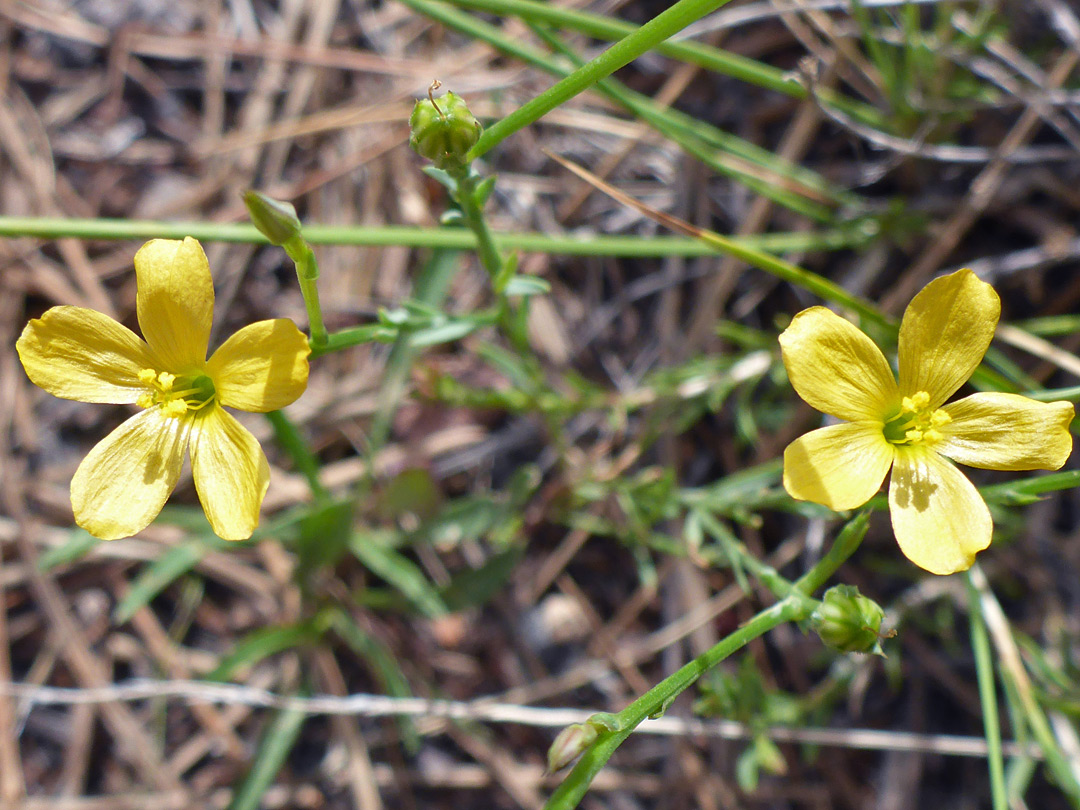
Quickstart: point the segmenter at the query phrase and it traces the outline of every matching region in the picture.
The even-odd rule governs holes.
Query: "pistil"
[[[198,411],[214,401],[216,391],[212,381],[207,375],[201,374],[178,377],[168,372],[157,372],[152,369],[141,369],[137,377],[149,389],[138,398],[137,403],[142,408],[159,407],[165,416],[176,418],[186,415],[190,411]]]
[[[883,430],[886,440],[895,445],[908,445],[933,444],[942,440],[943,436],[939,429],[952,420],[949,414],[941,409],[932,409],[928,407],[930,400],[929,393],[920,391],[909,397],[903,397],[900,411],[886,421]]]

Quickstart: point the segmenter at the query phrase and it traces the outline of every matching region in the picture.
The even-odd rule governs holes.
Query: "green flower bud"
[[[243,198],[253,224],[273,245],[282,246],[294,239],[300,238],[301,224],[294,207],[291,203],[274,199],[258,191],[250,190],[244,193]]]
[[[434,162],[438,168],[444,169],[465,165],[466,155],[479,139],[482,129],[481,125],[469,110],[463,99],[451,91],[437,100],[431,97],[417,101],[410,118],[410,146],[420,155]]]
[[[592,723],[587,723],[569,725],[560,732],[550,747],[547,756],[549,773],[555,773],[565,767],[588,748],[598,738],[598,730]]]
[[[821,605],[810,615],[810,625],[826,645],[843,652],[873,652],[881,655],[880,638],[880,628],[884,613],[883,609],[873,601],[861,595],[856,587],[848,585],[836,585],[825,592]]]

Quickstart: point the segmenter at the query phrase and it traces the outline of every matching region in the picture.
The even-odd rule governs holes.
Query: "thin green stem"
[[[1013,693],[1018,701],[1021,715],[1030,729],[1044,756],[1046,765],[1063,792],[1067,794],[1074,806],[1080,806],[1080,783],[1075,776],[1069,760],[1063,752],[1027,674],[1007,620],[981,568],[976,563],[968,573],[970,581],[977,592],[983,617],[993,617],[988,621],[994,629],[994,638],[997,656],[1003,680],[1007,684],[1011,681]]]
[[[801,600],[791,599],[782,601],[761,612],[719,643],[652,688],[615,716],[616,730],[603,732],[597,740],[585,753],[546,803],[545,810],[570,810],[577,806],[587,791],[592,780],[619,747],[646,718],[659,714],[679,694],[694,683],[701,675],[747,644],[780,624],[805,617]]]
[[[267,239],[251,224],[107,219],[75,219],[40,217],[0,217],[0,237],[76,238],[90,240],[140,240],[191,236],[205,242],[268,244]],[[568,255],[655,257],[681,256],[697,257],[715,254],[715,250],[693,238],[664,236],[650,237],[588,235],[559,237],[536,233],[492,233],[491,237],[498,249]],[[398,246],[420,248],[477,249],[476,235],[465,228],[419,228],[399,226],[379,227],[304,225],[305,241],[313,245],[368,246]],[[816,232],[780,233],[741,238],[736,241],[740,244],[775,253],[846,249],[865,245],[875,234],[870,231],[850,227]]]
[[[612,76],[597,83],[595,89],[609,96],[718,173],[732,177],[757,192],[793,209],[823,220],[832,219],[832,206],[839,204],[858,210],[866,208],[858,195],[836,187],[816,172],[780,158],[768,150],[672,108],[659,105],[648,96],[631,91]],[[573,67],[517,37],[508,35],[500,28],[444,3],[433,0],[401,0],[413,9],[471,37],[488,43],[502,51],[560,78],[570,75]],[[539,21],[529,20],[538,36],[578,67],[585,63],[566,46]]]
[[[312,346],[324,347],[328,341],[328,334],[323,319],[317,286],[319,271],[316,258],[310,245],[298,236],[295,241],[285,244],[283,247],[295,264],[297,276],[307,312]]]
[[[454,176],[457,182],[456,200],[460,207],[466,225],[476,238],[476,250],[481,263],[494,283],[501,277],[504,263],[482,211],[482,203],[478,199],[477,193],[479,176],[472,169],[467,169]],[[502,291],[497,289],[497,294]]]
[[[825,584],[828,579],[854,552],[862,541],[869,526],[870,512],[867,510],[860,513],[847,523],[823,558],[795,583],[795,588],[805,595],[810,595]]]
[[[965,580],[967,588],[972,647],[975,658],[978,684],[983,715],[984,728],[988,749],[988,763],[992,796],[993,810],[1008,810],[1008,800],[1005,779],[1001,731],[990,641],[982,612],[979,593],[972,580],[970,573],[965,573]]]
[[[887,327],[895,331],[897,327],[894,320],[883,314],[871,304],[848,292],[840,286],[819,275],[779,258],[741,244],[735,240],[711,231],[703,231],[700,237],[704,242],[713,246],[720,252],[739,259],[783,280],[796,284],[822,298],[850,309],[870,321]]]
[[[375,414],[372,423],[368,445],[373,462],[376,453],[384,447],[390,435],[393,417],[406,389],[413,363],[420,351],[412,342],[412,335],[406,332],[399,332],[391,349],[380,385]],[[451,250],[436,250],[421,268],[413,290],[413,300],[437,310],[442,307],[448,294],[450,285],[460,266],[459,252]],[[372,471],[376,468],[373,463],[367,468]]]
[[[603,731],[548,801],[544,810],[572,810],[581,800],[595,776],[603,767],[619,746],[645,719],[662,713],[675,698],[693,684],[701,675],[750,642],[782,623],[805,619],[813,609],[814,601],[806,597],[826,581],[857,548],[866,532],[869,514],[864,512],[849,522],[841,532],[827,554],[795,584],[795,590],[786,598],[758,614],[710,649],[653,687],[617,714],[607,717],[605,724],[611,730]]]
[[[799,99],[811,98],[811,91],[789,71],[697,42],[668,40],[657,44],[654,49],[663,55]],[[605,40],[617,40],[634,32],[637,27],[632,23],[540,0],[451,0],[453,5],[505,16],[512,15]],[[886,127],[886,117],[873,107],[826,87],[815,87],[814,97],[827,105],[844,112],[865,124],[879,128]]]
[[[672,111],[658,106],[653,100],[629,90],[621,83],[610,77],[597,83],[596,90],[624,106],[714,171],[736,179],[757,193],[819,222],[828,222],[834,219],[834,208],[844,196],[833,192],[819,177],[811,177],[809,183],[798,177],[802,172],[791,165],[773,158],[768,165],[759,164],[750,166],[720,154],[715,146],[704,142],[695,130],[671,119],[678,117]],[[567,44],[538,24],[532,23],[533,31],[555,50],[577,65],[585,64]],[[856,203],[858,197],[848,194],[845,202]],[[824,194],[832,198],[830,204],[819,200]]]
[[[787,598],[795,589],[794,584],[784,577],[773,567],[769,565],[750,552],[746,547],[730,529],[706,510],[693,510],[692,517],[700,522],[702,527],[722,543],[722,548],[738,578],[740,574],[740,568],[744,568],[754,575],[777,599]],[[740,578],[740,584],[745,588],[744,578]]]
[[[481,156],[512,134],[533,123],[544,115],[590,87],[653,48],[687,26],[725,4],[729,0],[680,0],[659,15],[627,35],[591,61],[487,129],[467,156],[473,160]]]
[[[375,323],[361,326],[348,328],[329,334],[326,343],[319,345],[311,344],[311,359],[330,353],[379,340],[388,335],[388,328],[380,323]]]

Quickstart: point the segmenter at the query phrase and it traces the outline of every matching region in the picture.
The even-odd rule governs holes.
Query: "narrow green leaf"
[[[37,566],[40,571],[47,572],[56,567],[72,563],[81,559],[102,541],[80,528],[75,528],[70,531],[68,539],[63,545],[52,548],[43,553],[38,559]]]
[[[400,591],[420,613],[430,618],[435,618],[447,614],[448,610],[439,595],[435,587],[416,564],[403,555],[362,533],[355,533],[349,541],[349,548],[359,561],[368,569]]]
[[[457,611],[486,604],[509,580],[523,554],[523,548],[518,545],[505,551],[495,554],[477,569],[469,569],[453,576],[450,582],[440,590],[440,594],[449,611]]]
[[[306,439],[291,419],[283,411],[273,411],[265,414],[273,429],[277,442],[288,454],[296,467],[304,476],[313,495],[317,498],[324,496],[327,492],[319,480],[319,462]]]
[[[345,611],[338,611],[334,618],[333,626],[339,636],[367,665],[385,693],[395,697],[411,697],[413,693],[405,676],[392,651],[380,640],[357,625]],[[407,749],[411,752],[419,751],[420,738],[412,718],[405,716],[400,716],[396,718]]]
[[[216,668],[204,677],[209,681],[226,681],[240,668],[252,665],[271,655],[315,642],[319,639],[325,630],[325,622],[317,618],[296,624],[261,628],[252,632],[239,641],[230,653],[224,657]]]
[[[192,570],[210,549],[206,545],[201,539],[193,539],[171,548],[155,561],[141,571],[128,592],[116,607],[113,614],[114,621],[121,624],[130,620],[138,610],[145,606],[180,577]]]
[[[302,711],[289,709],[277,713],[262,738],[252,766],[244,780],[237,789],[226,810],[258,810],[263,796],[267,790],[273,783],[288,757],[298,738],[306,716]]]

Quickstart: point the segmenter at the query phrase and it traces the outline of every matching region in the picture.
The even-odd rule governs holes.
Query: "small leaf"
[[[468,335],[483,325],[474,321],[461,319],[421,329],[411,334],[410,339],[410,345],[417,348],[452,342]]]
[[[525,275],[516,275],[507,282],[504,292],[507,297],[522,296],[530,296],[549,293],[551,289],[550,283],[546,280],[537,276]]]
[[[476,186],[474,193],[474,198],[477,208],[482,208],[486,203],[495,187],[496,179],[496,175],[489,175],[479,182]]]
[[[458,185],[456,179],[447,172],[434,166],[429,165],[423,167],[422,171],[448,189],[452,194],[456,194]]]
[[[519,257],[517,252],[513,252],[502,261],[502,266],[500,267],[493,280],[493,287],[496,293],[503,293],[508,283],[515,275],[517,271]]]

